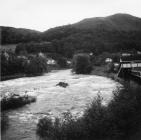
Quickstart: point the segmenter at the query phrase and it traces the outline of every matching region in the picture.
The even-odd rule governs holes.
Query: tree
[[[27,74],[38,75],[42,74],[47,71],[47,62],[45,57],[37,56],[32,58],[31,59],[27,64],[26,68],[26,72]]]
[[[64,57],[59,57],[57,60],[57,64],[62,68],[68,67],[67,66],[67,59]]]
[[[92,71],[92,67],[90,59],[90,56],[89,55],[84,53],[82,53],[74,55],[72,64],[73,70],[75,73],[80,74],[88,74]]]

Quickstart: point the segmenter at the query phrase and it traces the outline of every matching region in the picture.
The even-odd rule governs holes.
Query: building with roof
[[[141,55],[139,54],[135,54],[137,55],[125,55],[127,56],[123,55],[121,56],[120,60],[121,68],[132,68],[141,67]]]
[[[120,67],[118,72],[118,76],[121,77],[125,77],[130,75],[134,76],[134,77],[139,79],[141,82],[141,54],[136,54],[138,53],[134,54],[131,54],[127,53],[129,54],[124,55],[126,54],[122,54],[120,60]]]

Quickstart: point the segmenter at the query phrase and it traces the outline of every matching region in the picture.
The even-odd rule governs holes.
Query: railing
[[[121,63],[121,67],[124,68],[132,68],[141,67],[141,63],[137,63],[132,62],[128,63]]]
[[[140,70],[141,66],[141,65],[138,64],[141,64],[141,63],[136,64],[130,63],[125,63],[127,64],[124,63],[122,64],[121,64],[117,74],[118,77],[120,77],[124,75],[126,75],[126,73],[131,74],[135,76],[137,76],[141,78],[141,68]],[[136,68],[139,68],[139,70],[134,69]]]

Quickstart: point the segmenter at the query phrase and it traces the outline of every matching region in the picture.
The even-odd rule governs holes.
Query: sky
[[[116,13],[125,13],[133,15],[139,17],[141,17],[141,0],[0,0],[0,26],[10,26],[20,28],[24,28],[33,29],[41,31],[44,31],[50,28],[57,27],[55,26],[60,26],[77,22],[85,18],[96,17],[101,17],[115,14]]]

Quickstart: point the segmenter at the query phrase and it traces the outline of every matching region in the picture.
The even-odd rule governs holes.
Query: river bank
[[[30,74],[20,73],[16,73],[18,74],[11,75],[1,76],[0,79],[2,81],[10,80],[15,79],[26,77],[34,77],[43,75],[44,74],[31,75],[33,74],[28,75]],[[48,73],[54,70],[64,70],[69,68],[70,67],[65,68],[61,68],[61,67],[54,65],[49,65],[48,68],[47,74]]]
[[[118,77],[116,73],[114,73],[110,72],[110,73],[106,71],[106,66],[104,65],[102,66],[95,66],[91,74],[93,75],[97,75],[107,77],[112,79],[122,84],[126,83],[125,82],[125,80]],[[133,88],[136,88],[137,87],[141,84],[139,80],[132,76],[129,76],[128,80],[126,79],[127,82],[129,86],[133,86]],[[140,140],[141,138],[141,128],[139,128],[138,131],[137,130],[135,134],[130,136],[129,139],[132,140]],[[129,79],[130,77],[130,81]],[[134,86],[135,84],[135,87]]]
[[[13,75],[1,76],[1,81],[4,81],[14,79],[25,77],[27,76],[24,74],[17,74]]]
[[[102,76],[110,78],[114,80],[118,80],[118,76],[117,78],[116,73],[108,72],[106,70],[106,66],[104,65],[100,66],[94,66],[94,68],[91,73],[91,75],[95,75]],[[32,75],[30,75],[30,76],[23,73],[19,74],[5,76],[1,76],[1,81],[6,81],[7,80],[20,78],[25,77],[32,77]],[[64,70],[69,68],[62,68],[55,66],[49,66],[48,68],[48,72],[51,72],[53,70]]]
[[[99,66],[93,66],[93,71],[92,69],[91,75],[96,75],[106,77],[111,79],[122,84],[124,81],[124,80],[118,77],[116,71],[115,73],[111,72],[110,73],[107,69],[107,65],[103,65]]]

